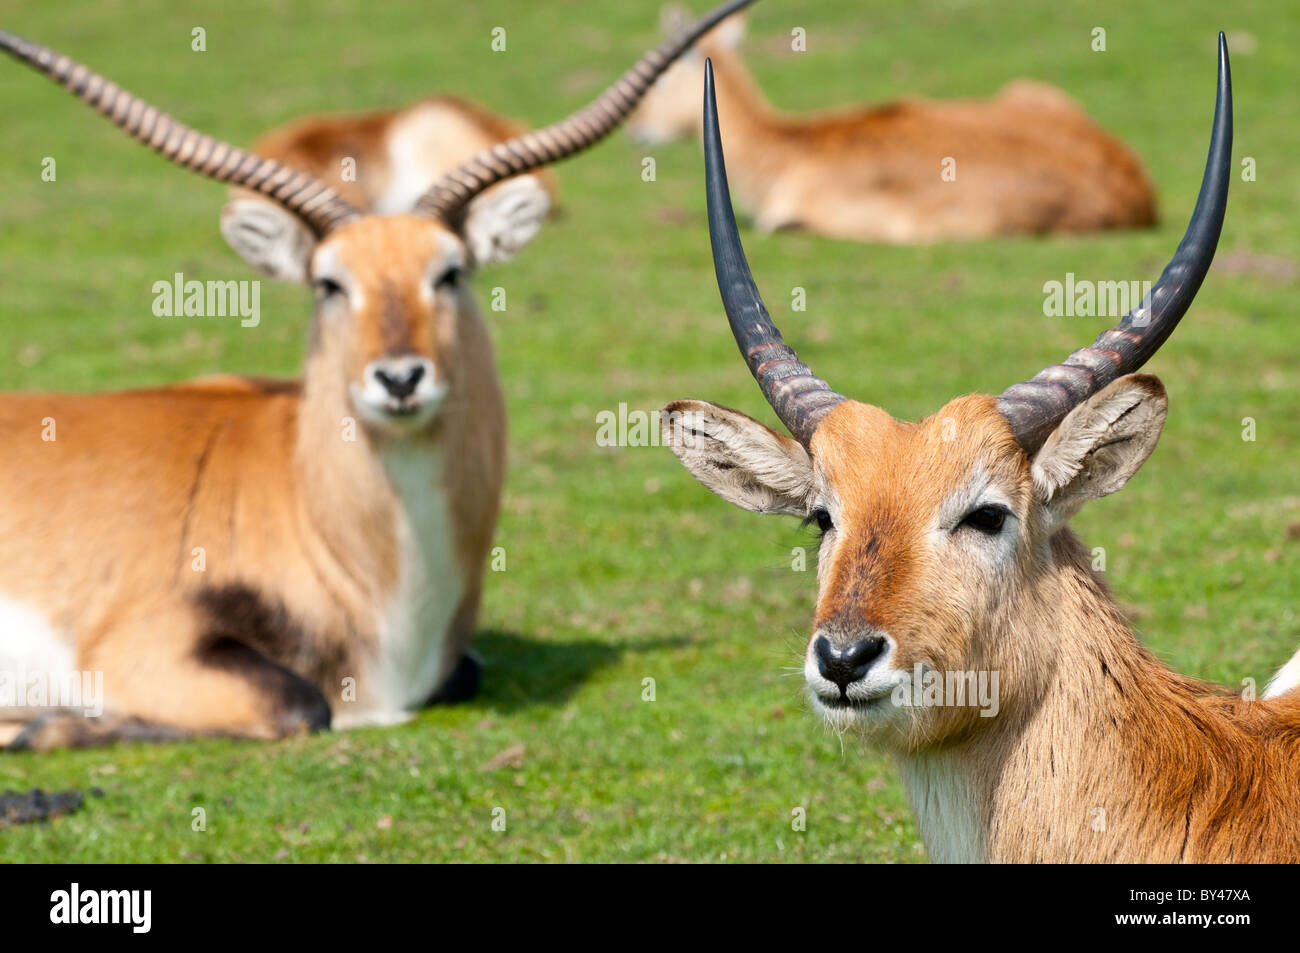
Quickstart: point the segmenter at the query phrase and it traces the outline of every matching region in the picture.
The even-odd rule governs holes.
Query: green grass
[[[915,861],[925,858],[894,769],[884,757],[842,745],[808,714],[794,674],[811,612],[813,572],[790,572],[790,549],[812,543],[792,522],[745,515],[710,496],[661,448],[598,448],[595,414],[623,403],[650,411],[677,397],[707,397],[772,420],[727,335],[708,256],[698,144],[657,147],[658,181],[640,181],[641,149],[620,136],[559,169],[564,209],[517,261],[476,277],[480,301],[504,286],[509,310],[490,314],[509,405],[511,466],[499,541],[508,551],[508,571],[490,575],[479,647],[488,664],[483,695],[470,706],[427,711],[410,725],[262,744],[215,742],[0,757],[0,787],[104,788],[81,812],[50,824],[0,830],[0,861],[504,860]],[[1094,5],[1088,14],[1052,4],[892,3],[822,0],[815,7],[764,0],[755,10],[745,52],[775,102],[793,110],[901,95],[982,96],[1022,74],[1061,84],[1140,152],[1159,188],[1163,217],[1157,230],[1092,237],[884,249],[791,234],[746,237],[754,270],[789,341],[840,390],[915,419],[965,391],[996,392],[1088,341],[1107,321],[1042,317],[1042,284],[1072,271],[1082,278],[1154,278],[1176,243],[1196,195],[1212,111],[1215,30],[1235,33],[1236,155],[1257,158],[1258,182],[1234,182],[1221,251],[1300,258],[1300,170],[1293,52],[1300,47],[1300,9],[1267,2]],[[199,278],[252,278],[216,230],[223,189],[163,164],[44,80],[7,61],[0,96],[6,142],[0,169],[0,388],[93,391],[155,384],[218,371],[294,375],[301,359],[311,297],[300,287],[263,284],[261,326],[152,316],[150,285],[178,270]],[[1155,651],[1177,669],[1228,683],[1267,678],[1300,644],[1295,601],[1300,547],[1285,531],[1300,520],[1300,396],[1294,318],[1296,279],[1218,268],[1182,328],[1152,366],[1171,391],[1171,416],[1158,452],[1125,492],[1082,513],[1075,528],[1109,553],[1109,577]],[[199,16],[160,0],[69,6],[9,0],[2,26],[65,49],[200,128],[239,143],[296,114],[401,103],[435,90],[460,92],[533,124],[577,108],[658,38],[657,2],[429,4],[216,4]],[[808,29],[808,53],[779,53],[793,25]],[[489,52],[489,30],[507,26],[508,53]],[[522,760],[484,771],[491,758],[519,744]],[[1092,27],[1107,28],[1109,53],[1089,50]],[[206,28],[208,53],[189,52],[192,27]],[[807,312],[789,312],[792,287],[807,288]],[[40,181],[43,156],[57,158],[58,182]],[[807,808],[807,832],[791,831],[791,810]],[[1257,420],[1258,440],[1242,442],[1241,419]],[[191,831],[193,808],[205,808],[207,831]],[[656,679],[657,701],[641,701],[644,678]],[[495,807],[506,809],[507,831],[491,829]]]

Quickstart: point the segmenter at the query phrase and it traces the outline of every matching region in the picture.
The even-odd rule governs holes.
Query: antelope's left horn
[[[1071,409],[1119,377],[1134,372],[1149,360],[1173,331],[1189,307],[1209,269],[1222,228],[1231,173],[1232,121],[1231,81],[1226,38],[1220,33],[1216,107],[1206,165],[1198,198],[1183,240],[1156,283],[1137,308],[1125,315],[1118,326],[1102,333],[1091,346],[1074,351],[1063,363],[1047,367],[1030,380],[1010,386],[998,399],[998,409],[1010,424],[1021,447],[1029,454],[1038,450]]]
[[[818,423],[834,406],[846,400],[798,359],[796,352],[786,344],[763,303],[744,254],[730,200],[718,122],[712,64],[706,60],[704,104],[704,139],[706,190],[710,237],[717,281],[730,326],[737,343],[765,398],[792,435],[807,448]]]

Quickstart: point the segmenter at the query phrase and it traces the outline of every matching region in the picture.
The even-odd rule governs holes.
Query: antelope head
[[[246,261],[274,277],[309,283],[317,292],[307,379],[342,384],[357,416],[372,428],[402,434],[429,425],[457,375],[457,343],[470,337],[470,324],[480,321],[465,283],[476,262],[471,250],[493,247],[481,234],[492,220],[511,228],[509,213],[473,201],[495,184],[570,156],[603,139],[626,118],[658,77],[703,33],[753,0],[731,0],[652,51],[589,105],[561,121],[491,147],[450,172],[419,198],[412,213],[389,216],[363,214],[326,183],[193,130],[85,66],[41,45],[0,30],[0,49],[54,80],[136,139],[174,163],[209,178],[241,188],[252,197],[233,201],[223,215],[223,234]]]
[[[1166,393],[1157,378],[1136,372],[1174,330],[1208,271],[1222,226],[1230,172],[1232,125],[1227,47],[1220,35],[1217,102],[1205,175],[1185,237],[1147,298],[1096,342],[997,396],[960,396],[918,424],[899,421],[880,408],[840,396],[798,359],[771,320],[749,271],[732,214],[717,121],[711,65],[706,68],[704,118],[708,211],[715,272],[733,334],[766,399],[794,439],[733,410],[695,400],[675,401],[663,413],[664,438],[693,476],[720,497],[753,512],[793,514],[817,526],[821,534],[815,614],[803,671],[814,708],[836,728],[859,730],[881,745],[904,751],[976,728],[981,716],[976,706],[923,708],[894,704],[894,689],[917,672],[998,672],[1002,712],[1045,691],[1072,639],[1087,639],[1087,622],[1059,579],[1068,573],[1105,597],[1066,523],[1084,502],[1119,490],[1153,451],[1166,415]],[[1091,603],[1115,611],[1113,602],[1104,597]]]

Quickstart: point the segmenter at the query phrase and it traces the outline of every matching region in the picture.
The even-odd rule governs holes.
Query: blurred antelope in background
[[[343,199],[364,212],[387,216],[412,211],[420,198],[445,175],[483,151],[524,134],[525,128],[469,101],[452,96],[436,96],[401,109],[299,119],[267,132],[249,150],[329,184]],[[540,169],[501,181],[474,198],[466,207],[463,239],[479,265],[509,260],[537,233],[551,209],[555,191],[554,179],[548,170]],[[253,265],[278,277],[296,278],[292,260],[265,259],[260,253],[264,234],[285,234],[282,247],[310,246],[312,236],[299,219],[247,189],[234,189],[221,218],[221,230],[233,248]]]
[[[707,71],[704,122],[709,222],[717,279],[733,334],[759,387],[794,440],[736,411],[701,401],[675,401],[664,412],[664,436],[688,470],[716,495],[754,512],[795,514],[821,528],[817,602],[803,666],[812,706],[837,732],[855,732],[894,755],[930,856],[937,861],[1300,861],[1300,654],[1282,670],[1259,701],[1171,672],[1142,646],[1067,521],[1085,502],[1119,490],[1153,451],[1166,417],[1166,392],[1157,377],[1135,373],[1175,329],[1207,273],[1220,235],[1232,166],[1232,104],[1226,44],[1220,34],[1218,95],[1204,180],[1186,234],[1149,295],[1112,331],[998,397],[960,396],[920,423],[899,422],[879,408],[840,396],[799,361],[770,319],[745,261],[730,204],[712,80]],[[919,669],[929,674],[998,673],[999,698],[993,718],[971,705],[896,701]]]
[[[318,179],[190,129],[91,70],[45,47],[0,30],[0,49],[48,76],[173,163],[257,194],[303,226],[247,238],[244,257],[267,270],[311,282],[317,298],[302,381],[218,377],[149,390],[97,395],[11,394],[0,396],[0,441],[6,449],[0,473],[0,673],[36,676],[82,671],[103,672],[103,717],[14,709],[0,712],[19,746],[39,747],[208,733],[274,738],[297,730],[399,721],[432,698],[467,698],[478,686],[478,668],[468,655],[499,506],[505,463],[505,410],[488,333],[467,286],[475,258],[464,233],[472,201],[497,183],[577,153],[614,130],[655,78],[692,41],[689,34],[653,50],[588,107],[553,125],[495,146],[454,170],[417,199],[410,214],[367,215]],[[735,0],[700,21],[696,35],[750,0]]]
[[[705,55],[716,63],[717,98],[727,152],[732,156],[735,193],[762,232],[795,227],[838,238],[887,243],[917,243],[1017,234],[1089,231],[1154,224],[1157,206],[1151,184],[1133,151],[1097,125],[1064,91],[1028,79],[1009,83],[993,99],[944,101],[908,98],[880,105],[843,108],[806,115],[781,114],[765,99],[737,51],[744,31],[743,13],[721,23],[655,85],[628,123],[629,133],[645,142],[660,142],[700,134],[698,94]],[[671,14],[667,17],[670,33],[681,21]]]

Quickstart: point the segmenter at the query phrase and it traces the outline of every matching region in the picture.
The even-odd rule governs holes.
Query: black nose
[[[387,391],[395,398],[404,399],[414,392],[425,372],[425,367],[421,364],[416,364],[407,371],[405,375],[397,374],[391,374],[382,369],[376,369],[374,373],[376,378]]]
[[[828,638],[821,636],[815,640],[814,649],[820,674],[837,685],[843,693],[848,685],[865,675],[873,662],[882,652],[885,642],[882,637],[876,636],[856,640],[843,649],[837,649]]]

